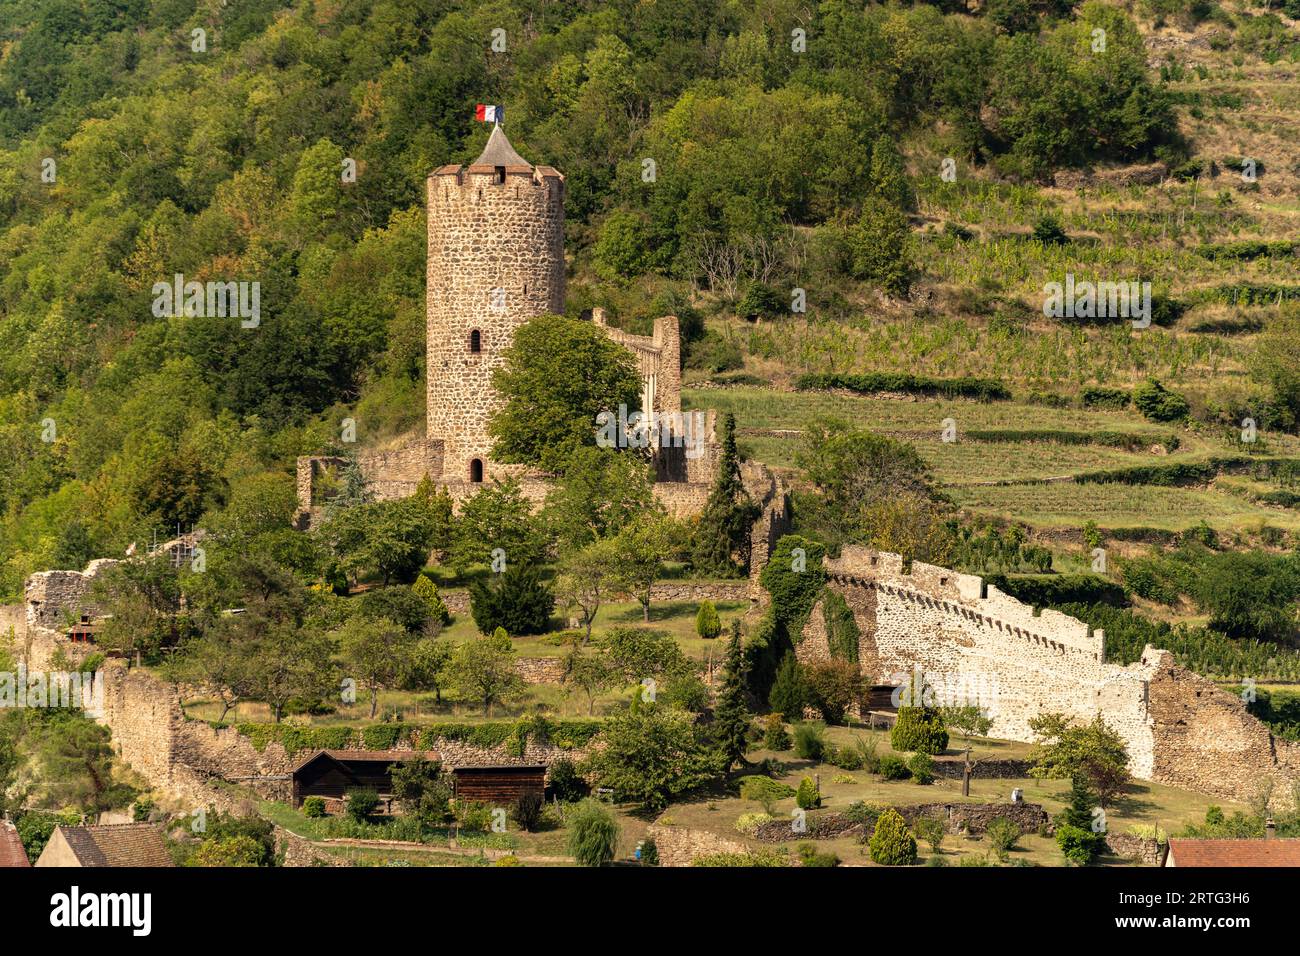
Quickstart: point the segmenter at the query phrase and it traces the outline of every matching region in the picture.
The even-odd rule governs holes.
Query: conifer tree
[[[736,761],[744,762],[750,718],[746,703],[745,679],[748,667],[743,648],[739,621],[733,621],[723,673],[722,682],[714,712],[714,727],[724,762],[724,770],[729,770]]]
[[[740,461],[735,439],[735,416],[729,413],[723,423],[722,450],[714,485],[700,518],[693,562],[697,570],[715,573],[734,573],[737,569],[732,553],[740,553],[742,570],[748,568],[751,526],[761,510],[752,502],[744,488],[740,475]]]

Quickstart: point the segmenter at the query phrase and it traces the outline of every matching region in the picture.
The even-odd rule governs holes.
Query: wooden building
[[[529,765],[506,765],[460,766],[453,769],[454,796],[457,801],[487,803],[496,806],[511,806],[523,793],[534,792],[540,796],[544,795],[547,768],[545,764]]]
[[[294,806],[301,806],[305,798],[312,796],[341,801],[350,790],[368,788],[375,790],[383,799],[392,796],[391,768],[393,764],[407,762],[420,758],[436,761],[440,758],[436,752],[400,750],[379,751],[373,750],[320,750],[305,758],[291,770],[293,802]]]

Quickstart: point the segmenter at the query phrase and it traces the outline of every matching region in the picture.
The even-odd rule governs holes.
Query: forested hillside
[[[1184,108],[1204,101],[1173,89],[1171,69],[1150,69],[1139,23],[1192,31],[1217,22],[1231,56],[1295,59],[1295,31],[1273,13],[1228,13],[1211,4],[1139,6],[993,0],[986,5],[714,0],[556,2],[70,0],[0,2],[0,506],[0,593],[13,596],[31,570],[73,566],[256,498],[279,513],[292,509],[292,458],[333,447],[343,415],[355,418],[363,445],[423,428],[424,178],[436,165],[473,159],[488,133],[472,120],[475,103],[504,103],[510,136],[521,154],[567,175],[571,314],[600,303],[631,329],[670,309],[687,319],[693,365],[703,376],[746,366],[765,381],[802,371],[863,372],[877,367],[865,350],[828,356],[825,323],[861,332],[881,320],[931,321],[935,292],[961,284],[996,302],[1003,284],[981,283],[962,246],[979,217],[1050,213],[1037,190],[1063,168],[1156,161],[1194,178]],[[260,282],[261,324],[244,329],[228,318],[154,316],[152,286],[179,273],[188,279]],[[1095,370],[1066,372],[1071,389],[1132,370],[1103,356]],[[1042,282],[1007,254],[1010,293]],[[789,288],[805,290],[808,311],[789,316]],[[1050,231],[1034,238],[1038,256],[1055,249]],[[940,179],[946,158],[959,170],[956,184]],[[903,350],[880,364],[912,361]]]

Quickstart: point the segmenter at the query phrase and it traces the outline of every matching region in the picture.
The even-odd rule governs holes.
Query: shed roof
[[[166,848],[159,827],[146,823],[138,824],[104,825],[76,827],[58,827],[70,849],[83,866],[106,867],[173,867],[174,863]]]
[[[291,772],[295,774],[321,757],[325,757],[338,762],[378,762],[389,763],[406,762],[421,758],[433,761],[440,760],[440,755],[434,751],[390,750],[323,750],[313,752],[293,767]]]
[[[13,824],[6,821],[0,821],[0,867],[11,867],[22,868],[32,866],[17,831]]]
[[[1176,867],[1300,867],[1300,839],[1182,839],[1174,838],[1169,840],[1170,855]]]
[[[452,768],[452,772],[456,774],[478,771],[492,772],[509,771],[517,771],[544,772],[548,769],[546,764],[496,764],[492,765],[459,765]]]

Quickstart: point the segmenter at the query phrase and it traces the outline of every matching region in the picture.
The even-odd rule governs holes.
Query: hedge
[[[837,389],[841,388],[862,393],[889,392],[902,392],[911,394],[936,395],[947,398],[971,398],[983,401],[996,400],[1008,400],[1012,397],[1010,391],[999,379],[964,377],[943,379],[919,376],[906,373],[865,373],[861,374],[807,373],[796,378],[795,387],[804,391]]]
[[[1162,436],[1142,433],[1113,431],[1091,431],[1087,432],[1051,429],[969,429],[962,434],[966,439],[991,443],[1030,442],[1040,442],[1067,445],[1096,445],[1120,448],[1131,451],[1144,451],[1153,444],[1159,444],[1171,452],[1179,447],[1180,439],[1176,434],[1170,433]]]
[[[984,582],[1025,603],[1037,608],[1058,606],[1067,603],[1104,604],[1121,609],[1129,605],[1127,593],[1121,585],[1100,575],[1079,573],[1044,576],[1009,577],[1003,574],[986,576]]]
[[[272,742],[278,743],[291,755],[302,751],[357,748],[375,750],[387,750],[405,744],[423,749],[435,749],[438,739],[459,741],[473,746],[485,748],[504,746],[520,756],[528,740],[551,744],[562,749],[580,748],[588,744],[603,728],[602,721],[595,719],[550,720],[536,717],[510,721],[496,721],[480,723],[444,722],[422,725],[389,723],[359,727],[334,725],[317,727],[245,722],[234,725],[238,733],[247,738],[260,753]]]

